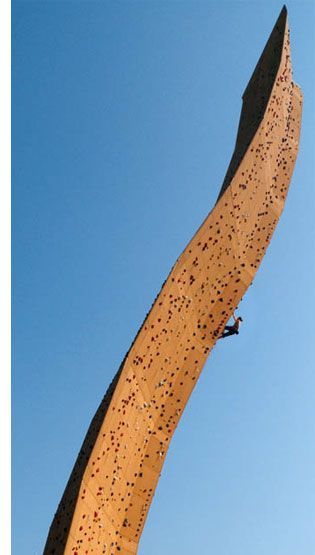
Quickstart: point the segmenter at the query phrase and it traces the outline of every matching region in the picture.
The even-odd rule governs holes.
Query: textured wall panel
[[[283,208],[298,149],[302,98],[300,90],[292,80],[287,14],[285,7],[281,13],[243,96],[243,105],[235,149],[217,203],[179,258],[163,286],[101,404],[91,424],[50,529],[44,553],[59,555],[107,554],[135,554],[152,499],[172,436],[207,358],[219,335],[252,281],[269,243]]]

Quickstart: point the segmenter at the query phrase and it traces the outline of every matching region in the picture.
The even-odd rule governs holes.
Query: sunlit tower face
[[[268,246],[283,209],[298,150],[302,104],[301,91],[292,80],[287,11],[283,8],[243,96],[243,105],[234,152],[216,204],[176,262],[163,286],[92,421],[50,529],[44,553],[78,555],[89,553],[112,555],[136,553],[143,528],[172,436],[208,356],[233,312],[252,282]]]

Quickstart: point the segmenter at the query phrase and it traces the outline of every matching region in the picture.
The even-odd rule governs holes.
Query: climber
[[[233,315],[234,323],[232,326],[226,325],[224,331],[220,337],[220,338],[224,338],[231,335],[238,334],[239,334],[239,332],[240,322],[244,322],[243,321],[242,317],[238,317],[236,318],[234,312]]]

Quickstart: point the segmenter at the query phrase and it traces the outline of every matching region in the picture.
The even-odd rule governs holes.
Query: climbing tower
[[[140,538],[171,439],[188,400],[210,352],[228,320],[253,280],[264,255],[283,209],[298,150],[302,104],[302,94],[292,77],[287,10],[284,6],[243,95],[243,104],[234,152],[216,204],[178,259],[171,271],[111,384],[90,425],[49,531],[43,555],[136,554]]]

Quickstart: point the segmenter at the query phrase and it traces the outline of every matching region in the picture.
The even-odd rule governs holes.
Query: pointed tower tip
[[[283,44],[284,37],[287,24],[287,9],[285,4],[284,4],[279,14],[275,24],[262,53],[254,71],[246,87],[242,97],[244,100],[244,98],[250,89],[253,81],[254,76],[258,73],[260,67],[264,65],[267,60],[269,64],[271,60],[267,58],[271,55],[267,53],[271,50],[270,49],[274,51],[274,58],[278,58],[278,64],[280,63],[281,51]],[[277,52],[275,52],[276,48]]]
[[[277,21],[278,25],[282,20],[284,24],[285,23],[287,19],[288,11],[286,5],[284,4],[282,8],[278,17]]]
[[[282,20],[285,22],[287,19],[288,11],[286,5],[284,4],[282,8],[278,17],[278,22]]]

